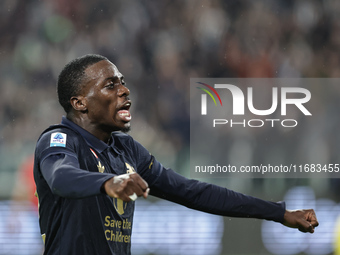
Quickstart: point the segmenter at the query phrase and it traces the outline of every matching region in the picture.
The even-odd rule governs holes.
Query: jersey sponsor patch
[[[66,141],[67,135],[64,133],[53,133],[51,134],[50,147],[66,147]]]

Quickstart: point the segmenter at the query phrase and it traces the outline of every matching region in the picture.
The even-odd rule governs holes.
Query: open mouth
[[[129,101],[125,102],[122,106],[118,111],[118,114],[121,119],[126,122],[129,122],[131,119],[131,115],[129,110],[131,105],[131,101]]]

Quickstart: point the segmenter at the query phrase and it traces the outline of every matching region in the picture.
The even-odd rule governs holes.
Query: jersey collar
[[[61,123],[80,133],[81,135],[86,141],[90,147],[95,149],[97,152],[101,153],[106,149],[111,146],[112,148],[113,146],[114,140],[113,140],[111,145],[110,146],[108,145],[90,133],[84,129],[65,117],[65,116],[62,117],[62,121]]]

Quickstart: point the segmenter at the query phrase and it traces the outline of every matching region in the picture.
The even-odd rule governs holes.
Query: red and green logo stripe
[[[197,82],[197,83],[202,85],[206,87],[212,91],[217,97],[222,107],[222,102],[220,97],[216,90],[211,86],[207,84],[201,82]],[[217,107],[217,103],[212,93],[208,90],[204,88],[198,87],[196,88],[200,89],[205,92],[211,97]]]

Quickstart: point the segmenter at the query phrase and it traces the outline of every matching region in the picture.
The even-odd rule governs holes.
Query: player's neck
[[[100,140],[108,144],[110,140],[112,131],[110,130],[105,130],[96,123],[92,123],[89,119],[81,115],[67,114],[67,118],[74,123],[90,133],[96,137]]]

